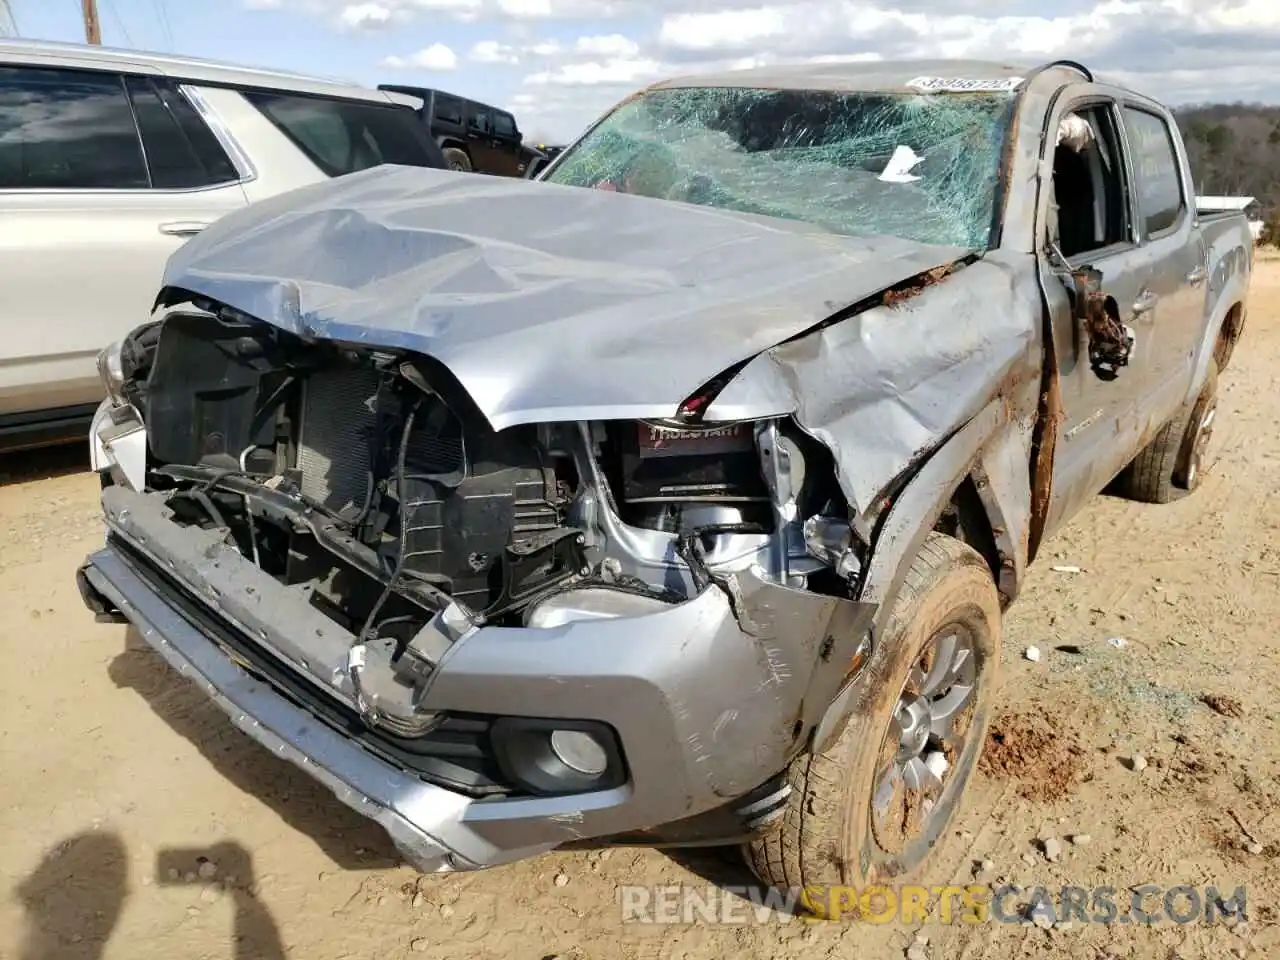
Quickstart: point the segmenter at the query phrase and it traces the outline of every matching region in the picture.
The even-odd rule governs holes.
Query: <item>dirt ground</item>
[[[0,678],[0,957],[22,960],[171,960],[175,958],[570,958],[860,957],[865,958],[1143,957],[1161,960],[1279,955],[1280,834],[1276,690],[1280,688],[1280,309],[1280,260],[1258,263],[1250,320],[1223,385],[1211,474],[1195,497],[1161,508],[1101,497],[1047,547],[1006,627],[1002,688],[1008,708],[953,833],[942,844],[927,883],[1114,886],[1123,905],[1133,884],[1247,887],[1248,923],[1014,925],[802,923],[779,914],[762,923],[622,924],[619,885],[704,884],[727,875],[719,860],[638,850],[563,854],[477,874],[419,878],[399,863],[382,835],[293,768],[251,742],[121,627],[95,625],[77,597],[72,570],[100,541],[95,481],[77,448],[0,462],[0,600],[5,665]],[[1046,838],[1063,847],[1055,863],[1046,856]],[[1029,644],[1043,653],[1038,663],[1023,658]]]

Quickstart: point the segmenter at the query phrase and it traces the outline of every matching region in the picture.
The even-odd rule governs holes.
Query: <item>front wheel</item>
[[[933,847],[954,816],[982,749],[995,687],[1001,637],[1001,606],[989,567],[978,553],[956,539],[932,533],[911,566],[865,674],[866,692],[837,742],[825,752],[798,757],[788,772],[793,791],[779,830],[748,844],[746,854],[754,872],[766,885],[801,890],[905,881],[923,868]],[[829,915],[832,903],[806,893],[801,904],[817,915]]]

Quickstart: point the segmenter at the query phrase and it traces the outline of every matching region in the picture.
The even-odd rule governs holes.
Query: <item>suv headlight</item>
[[[108,346],[100,352],[97,358],[97,367],[99,375],[108,396],[115,405],[122,405],[125,401],[123,393],[124,376],[122,366],[122,341],[117,341]]]

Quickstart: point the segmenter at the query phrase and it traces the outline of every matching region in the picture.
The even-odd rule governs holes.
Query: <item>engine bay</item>
[[[526,626],[556,598],[584,590],[670,604],[688,600],[721,576],[749,567],[778,584],[847,596],[857,548],[827,449],[788,420],[703,424],[697,418],[533,424],[495,431],[445,367],[424,356],[306,339],[214,307],[173,313],[136,331],[121,345],[122,399],[138,411],[147,428],[147,490],[162,497],[174,523],[213,532],[278,584],[304,594],[309,605],[355,638],[349,673],[363,713],[371,697],[368,665],[386,664],[390,680],[409,691],[423,684],[442,655],[441,635],[483,625]],[[422,730],[411,697],[380,720],[409,737]]]

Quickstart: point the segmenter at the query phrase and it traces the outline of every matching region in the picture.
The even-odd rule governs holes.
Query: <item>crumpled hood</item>
[[[963,256],[968,251],[887,238],[859,239],[832,235],[806,225],[590,189],[432,169],[383,166],[276,196],[223,218],[181,247],[169,260],[164,285],[199,293],[298,335],[420,352],[446,364],[497,430],[523,422],[667,416],[709,379],[894,283]]]

